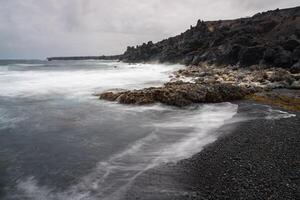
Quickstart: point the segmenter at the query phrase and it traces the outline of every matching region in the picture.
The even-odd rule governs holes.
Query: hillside
[[[206,62],[216,64],[248,66],[259,64],[270,66],[291,68],[292,67],[299,69],[300,65],[300,7],[287,9],[275,10],[257,14],[252,17],[233,20],[207,21],[206,22],[199,20],[196,26],[191,26],[191,28],[180,35],[166,39],[157,43],[149,42],[136,47],[128,47],[121,60],[127,62],[150,62],[154,61],[176,63],[182,63],[188,65],[197,65],[202,62]]]

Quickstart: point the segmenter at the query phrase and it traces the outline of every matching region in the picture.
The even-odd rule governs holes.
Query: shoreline
[[[173,106],[182,107],[197,103],[214,103],[239,100],[250,100],[282,107],[282,108],[294,111],[300,111],[300,73],[293,73],[286,69],[280,68],[267,68],[260,66],[253,66],[250,68],[239,68],[235,66],[218,66],[203,63],[199,66],[186,66],[170,75],[170,80],[161,87],[153,87],[136,90],[128,90],[112,89],[99,94],[95,94],[99,99],[111,101],[116,101],[123,104],[130,104],[141,105],[157,103],[161,103]]]
[[[246,121],[238,122],[235,128],[224,125],[218,132],[222,131],[222,135],[213,143],[208,145],[200,152],[189,158],[180,161],[176,163],[169,163],[147,171],[135,180],[133,186],[127,193],[126,199],[131,199],[133,198],[147,200],[158,200],[208,199],[299,199],[300,175],[300,155],[296,153],[300,151],[300,134],[299,130],[300,118],[300,112],[291,112],[297,116],[289,118],[273,119],[268,119],[258,118]],[[238,115],[242,116],[246,113],[248,108],[257,105],[247,101],[239,101],[239,106]]]

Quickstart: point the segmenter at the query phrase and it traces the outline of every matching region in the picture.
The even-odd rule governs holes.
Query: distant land
[[[119,60],[121,56],[122,55],[116,55],[108,56],[102,55],[104,56],[78,56],[62,57],[48,57],[47,59],[48,61],[63,60]]]

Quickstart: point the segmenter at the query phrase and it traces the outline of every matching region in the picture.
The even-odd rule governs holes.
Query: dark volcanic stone
[[[271,31],[272,31],[273,28],[278,25],[278,22],[271,20],[269,21],[267,21],[260,23],[260,25],[258,29],[258,32],[263,33],[267,33]]]
[[[267,48],[264,53],[263,55],[263,59],[268,63],[273,63],[276,57],[276,50],[275,50],[272,48]]]
[[[293,73],[300,73],[300,60],[292,66],[290,71]]]
[[[263,58],[263,54],[265,50],[265,48],[261,46],[254,46],[256,47],[251,47],[242,49],[240,53],[240,62],[241,66],[248,66],[252,65],[259,64],[260,60]]]
[[[245,36],[241,35],[243,36],[238,36],[235,38],[233,38],[233,43],[238,45],[247,46],[253,46],[257,43],[255,41],[254,43],[254,38],[250,35],[243,35]]]
[[[225,56],[225,61],[222,62],[226,63],[224,62],[228,61],[228,64],[232,64],[232,65],[236,64],[239,60],[240,50],[241,52],[242,47],[238,45],[233,45],[235,46],[232,46],[228,54],[226,55]]]
[[[275,66],[280,67],[290,67],[292,64],[293,63],[292,56],[291,52],[284,50],[279,50],[279,51],[276,55],[276,57],[274,61]]]
[[[285,41],[282,43],[282,46],[285,50],[292,51],[298,46],[300,45],[300,42],[298,40],[294,39],[290,39]]]
[[[293,55],[293,60],[296,61],[300,60],[300,46],[299,46],[296,48],[295,49],[293,52],[292,57]]]

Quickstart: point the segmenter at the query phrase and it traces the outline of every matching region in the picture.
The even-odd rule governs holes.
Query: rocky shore
[[[210,65],[205,62],[198,66],[189,66],[174,73],[170,78],[172,80],[161,87],[155,87],[129,91],[112,90],[97,95],[102,99],[112,101],[117,101],[124,104],[149,104],[157,102],[179,107],[186,106],[195,103],[212,103],[237,100],[248,99],[272,104],[279,105],[286,105],[285,108],[290,108],[295,110],[299,110],[300,97],[297,92],[300,88],[300,73],[293,73],[288,70],[280,68],[266,68],[259,66],[253,66],[249,68],[241,68],[233,66],[222,66]],[[290,90],[289,95],[285,94],[279,94],[275,95],[275,91],[284,88]]]

